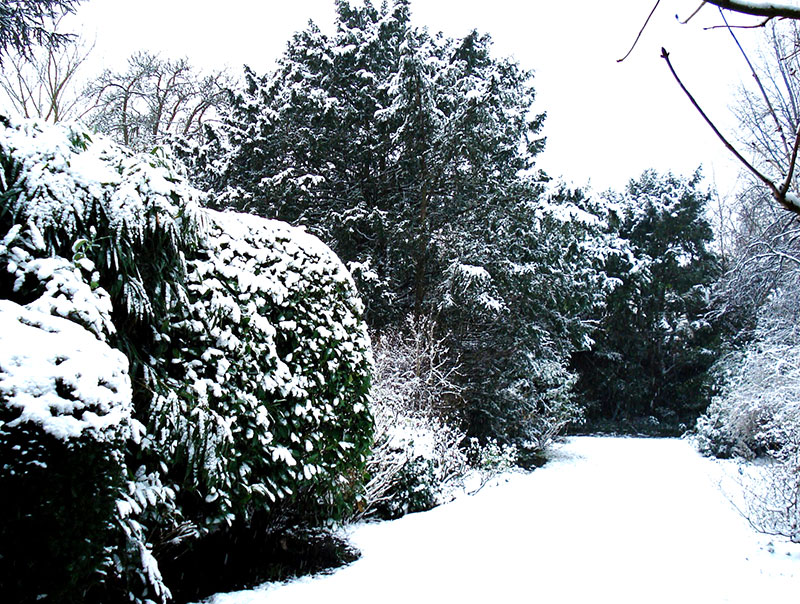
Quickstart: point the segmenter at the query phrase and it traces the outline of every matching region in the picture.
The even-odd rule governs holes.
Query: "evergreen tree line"
[[[574,191],[536,168],[536,158],[546,144],[541,132],[546,116],[535,107],[534,74],[511,60],[493,55],[491,38],[474,31],[459,40],[413,25],[407,0],[357,6],[337,0],[335,30],[328,35],[312,24],[292,37],[276,69],[261,75],[246,67],[238,85],[228,72],[202,73],[187,63],[138,52],[120,70],[106,70],[81,91],[79,102],[69,96],[71,85],[58,86],[55,94],[30,83],[25,87],[48,101],[42,109],[30,99],[10,99],[18,111],[54,120],[81,117],[122,144],[141,151],[167,144],[184,160],[193,183],[207,192],[213,208],[241,210],[303,226],[326,242],[348,264],[366,305],[366,318],[375,334],[407,325],[407,318],[432,319],[446,344],[460,395],[445,403],[471,435],[542,445],[566,423],[589,419],[587,429],[598,428],[677,432],[706,407],[710,393],[706,370],[717,355],[720,328],[731,326],[725,317],[713,325],[707,319],[711,286],[720,274],[720,262],[708,248],[713,236],[705,215],[709,199],[697,175],[685,178],[647,172],[621,192]],[[69,55],[56,46],[22,55],[34,75],[19,67],[2,87],[13,90],[20,77],[27,81]],[[59,68],[72,78],[71,63]]]

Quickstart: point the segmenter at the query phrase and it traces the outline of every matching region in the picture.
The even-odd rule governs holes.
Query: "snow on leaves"
[[[188,262],[187,286],[191,302],[186,315],[173,321],[180,347],[173,350],[173,381],[191,394],[183,397],[174,390],[156,402],[164,411],[156,419],[158,437],[179,458],[185,459],[199,484],[225,493],[223,510],[238,499],[269,504],[295,492],[302,484],[323,479],[330,482],[353,457],[363,454],[372,423],[366,405],[366,376],[371,364],[368,339],[359,318],[362,308],[347,270],[328,248],[303,231],[280,223],[242,214],[207,212],[207,240],[197,257]],[[337,444],[354,427],[358,436],[355,453],[342,450]]]
[[[136,155],[102,136],[96,136],[69,126],[46,126],[34,121],[6,121],[5,128],[0,129],[0,149],[5,157],[13,160],[13,181],[9,182],[7,171],[3,188],[15,192],[8,200],[9,209],[18,222],[31,221],[43,232],[58,232],[60,236],[72,241],[77,240],[84,225],[93,220],[107,222],[111,232],[117,238],[126,237],[141,243],[157,230],[165,232],[171,240],[178,241],[190,222],[197,219],[199,193],[191,188],[170,169],[169,161],[162,151],[147,155]]]

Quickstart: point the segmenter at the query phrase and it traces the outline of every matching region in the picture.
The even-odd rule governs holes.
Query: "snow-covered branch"
[[[800,7],[793,5],[784,3],[764,2],[759,2],[743,0],[707,0],[709,4],[712,4],[724,9],[744,14],[769,18],[779,18],[800,19]]]

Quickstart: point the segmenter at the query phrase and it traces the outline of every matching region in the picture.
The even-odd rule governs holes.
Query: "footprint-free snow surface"
[[[392,522],[357,525],[349,537],[364,555],[356,562],[329,575],[298,579],[286,584],[268,584],[254,590],[218,595],[210,599],[213,604],[426,603],[470,602],[637,603],[797,602],[800,597],[800,549],[795,545],[756,534],[735,510],[717,486],[724,471],[722,465],[701,457],[683,440],[580,437],[555,446],[550,464],[532,473],[511,475],[505,482],[425,513],[413,514]]]

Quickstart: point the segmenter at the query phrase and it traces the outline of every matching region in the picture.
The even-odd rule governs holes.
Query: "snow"
[[[488,271],[484,267],[466,264],[461,263],[458,267],[458,270],[466,277],[472,280],[479,281],[491,281],[491,277]]]
[[[784,12],[796,15],[799,9],[793,4],[786,3],[764,2],[741,0],[736,0],[728,2],[730,10],[740,11],[757,15],[764,15],[764,13],[772,11],[777,12]]]
[[[67,237],[77,238],[81,227],[98,209],[106,216],[115,235],[143,242],[154,229],[153,220],[154,211],[159,212],[155,227],[175,237],[198,219],[200,193],[175,176],[166,153],[160,150],[148,155],[135,155],[102,135],[89,133],[77,125],[63,124],[49,125],[33,120],[9,118],[10,127],[0,128],[0,150],[16,162],[19,173],[14,184],[20,187],[22,194],[9,200],[9,206],[17,221],[28,220],[42,231],[62,229]],[[180,205],[175,204],[176,199],[183,200]]]
[[[101,288],[92,289],[82,278],[79,270],[71,263],[64,258],[54,257],[38,259],[24,258],[24,252],[16,255],[18,261],[17,282],[27,274],[33,274],[40,284],[44,285],[44,292],[38,299],[28,304],[26,308],[46,314],[50,314],[72,320],[92,332],[98,338],[106,342],[107,335],[116,332],[111,319],[112,307],[110,296]],[[88,258],[83,258],[77,262],[90,275],[95,267]]]
[[[7,300],[0,300],[0,401],[17,412],[17,416],[6,424],[11,428],[30,421],[52,436],[65,440],[87,434],[100,441],[120,428],[127,429],[131,413],[131,387],[128,372],[128,360],[122,353],[110,347],[84,328],[68,320],[26,308]]]
[[[213,596],[208,604],[297,604],[326,602],[517,602],[521,601],[646,603],[710,602],[794,602],[800,586],[800,546],[771,540],[754,532],[726,499],[716,483],[725,475],[723,464],[701,457],[687,441],[672,439],[631,439],[580,437],[555,446],[551,463],[533,473],[508,475],[504,483],[424,513],[410,515],[395,521],[356,525],[349,535],[363,555],[360,560],[332,574],[300,579],[284,584],[267,584],[257,589]]]

